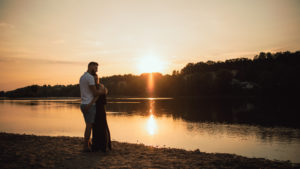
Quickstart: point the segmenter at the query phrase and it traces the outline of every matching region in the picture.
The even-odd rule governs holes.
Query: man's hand
[[[84,111],[85,115],[91,107],[91,105],[89,103],[84,109],[83,113]]]

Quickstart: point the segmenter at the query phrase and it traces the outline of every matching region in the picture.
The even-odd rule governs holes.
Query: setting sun
[[[137,64],[140,73],[147,73],[158,72],[162,72],[165,68],[165,64],[163,60],[156,56],[152,55],[148,55],[143,57],[139,60],[138,65]]]

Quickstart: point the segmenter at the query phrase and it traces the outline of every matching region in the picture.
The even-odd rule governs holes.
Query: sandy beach
[[[205,153],[198,150],[192,151],[188,151],[180,149],[166,148],[159,148],[148,146],[141,144],[135,144],[123,143],[115,141],[112,142],[113,150],[107,153],[97,152],[82,152],[82,138],[76,137],[66,137],[62,136],[56,137],[14,134],[6,133],[0,133],[0,169],[13,168],[124,168],[208,168],[291,168],[300,168],[300,164],[293,164],[287,161],[273,161],[260,158],[248,158],[232,154],[214,153]]]

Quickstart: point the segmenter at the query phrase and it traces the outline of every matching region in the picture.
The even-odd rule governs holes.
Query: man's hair
[[[88,65],[88,67],[92,66],[96,66],[94,65],[98,66],[98,63],[96,62],[90,62]]]

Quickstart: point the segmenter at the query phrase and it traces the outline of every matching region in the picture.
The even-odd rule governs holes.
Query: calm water
[[[300,132],[297,121],[293,116],[295,110],[289,106],[287,110],[290,113],[281,113],[285,107],[275,103],[265,104],[261,104],[254,101],[222,100],[207,100],[203,99],[185,100],[179,100],[164,98],[155,99],[139,98],[116,98],[108,100],[107,111],[107,117],[113,140],[134,143],[141,143],[161,147],[168,147],[183,148],[189,150],[193,150],[198,149],[205,152],[211,152],[232,153],[250,157],[261,157],[270,159],[287,160],[298,163],[300,162]],[[0,100],[0,131],[5,132],[55,136],[59,135],[83,137],[84,121],[79,108],[79,99],[67,99],[65,100],[55,99],[53,100]]]

